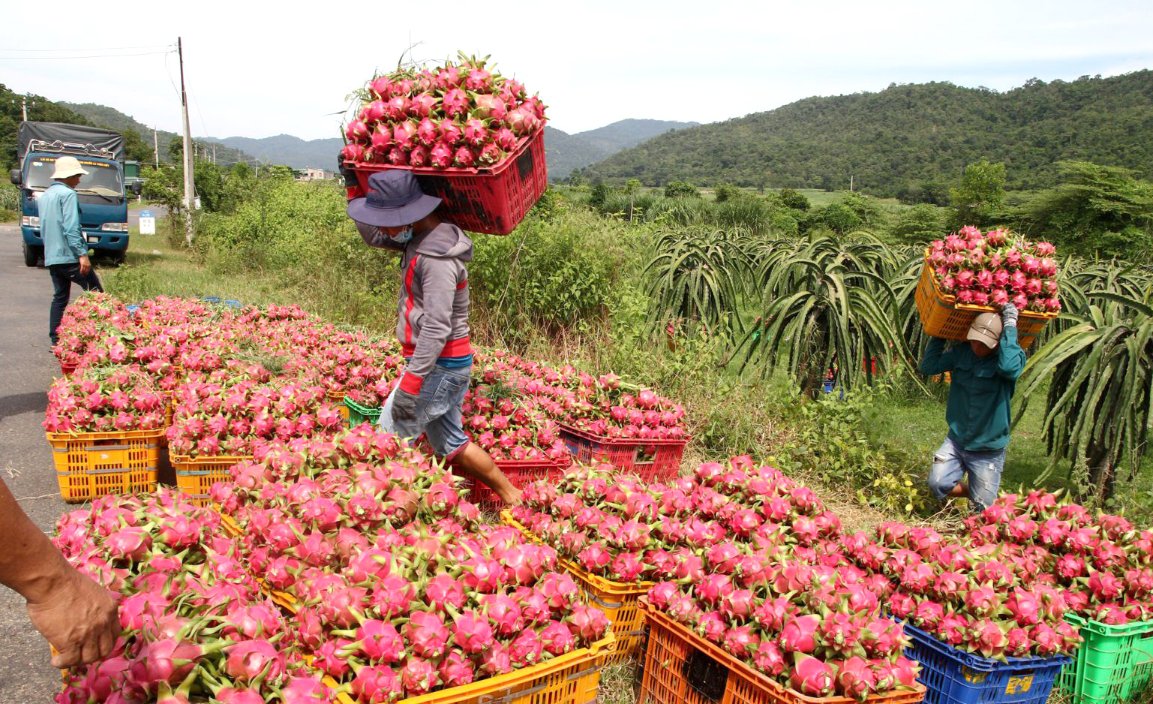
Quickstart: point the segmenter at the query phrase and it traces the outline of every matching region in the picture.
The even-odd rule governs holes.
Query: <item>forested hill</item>
[[[829,188],[854,188],[878,195],[895,195],[957,180],[966,165],[984,158],[1006,164],[1008,188],[1033,188],[1053,185],[1058,160],[1078,160],[1131,168],[1148,179],[1153,163],[1153,71],[1146,70],[1111,78],[1085,77],[1071,82],[1034,80],[1007,92],[959,87],[948,83],[894,85],[881,92],[804,99],[772,111],[665,134],[582,170],[583,178],[614,182],[636,177],[649,186],[684,180],[699,186],[726,183],[749,186]]]

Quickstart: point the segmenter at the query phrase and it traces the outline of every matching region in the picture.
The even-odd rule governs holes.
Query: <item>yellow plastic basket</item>
[[[955,296],[946,294],[942,291],[932,268],[926,260],[922,268],[914,299],[926,334],[943,339],[963,341],[974,318],[981,313],[997,311],[995,307],[958,304]],[[1060,313],[1039,313],[1031,311],[1021,311],[1018,323],[1018,342],[1023,349],[1028,349],[1047,323]]]
[[[210,503],[209,494],[212,484],[230,478],[229,469],[239,462],[252,460],[252,456],[207,456],[194,458],[181,455],[171,455],[171,462],[175,472],[178,490],[190,498],[193,503],[205,507]]]
[[[601,641],[533,666],[464,685],[401,700],[398,704],[591,704],[597,700],[601,671],[616,642],[610,630]],[[342,704],[356,704],[357,700],[340,690],[336,699]],[[334,688],[341,686],[326,676],[325,683]]]
[[[587,601],[605,613],[617,641],[617,646],[613,654],[609,656],[608,663],[616,663],[632,658],[644,658],[645,629],[644,617],[638,606],[638,600],[647,593],[654,583],[647,581],[632,583],[617,582],[589,573],[579,565],[564,558],[559,558],[559,562],[578,582]],[[513,518],[508,510],[501,512],[501,519],[507,524],[516,528],[534,542],[542,542],[539,538]]]
[[[101,433],[47,433],[46,437],[51,447],[61,495],[66,502],[81,502],[112,494],[155,491],[161,450],[164,446],[166,429],[159,429]]]

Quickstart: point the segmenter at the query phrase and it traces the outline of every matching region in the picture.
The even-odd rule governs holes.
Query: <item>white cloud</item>
[[[962,5],[905,1],[882,3],[835,1],[799,3],[716,0],[712,2],[607,2],[547,3],[510,0],[494,5],[448,0],[433,4],[362,3],[289,9],[286,4],[203,1],[194,6],[120,3],[114,22],[116,33],[97,31],[83,22],[62,22],[40,32],[8,32],[0,41],[0,81],[13,90],[74,102],[95,102],[116,108],[147,124],[171,131],[180,131],[179,76],[175,54],[51,61],[32,49],[67,49],[73,57],[113,47],[163,46],[183,36],[194,135],[263,137],[284,132],[308,139],[336,136],[347,95],[378,70],[388,70],[410,46],[412,58],[435,61],[463,52],[491,57],[503,73],[514,75],[546,101],[553,126],[572,133],[631,117],[712,122],[770,109],[809,96],[880,90],[889,84],[937,80],[1006,90],[1033,78],[1070,80],[1082,75],[1111,75],[1153,67],[1153,7],[1146,2],[996,2],[977,0]],[[8,26],[43,26],[43,11],[26,3],[7,9]],[[52,5],[53,16],[90,15],[91,4],[68,0]]]

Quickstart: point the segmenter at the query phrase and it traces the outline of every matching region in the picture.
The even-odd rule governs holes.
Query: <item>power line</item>
[[[152,45],[148,46],[120,47],[90,47],[86,50],[97,51],[127,51],[148,50],[171,49],[175,47],[172,45]],[[67,51],[57,48],[52,49],[4,49],[4,51],[17,52],[54,52]]]
[[[172,54],[172,50],[165,51],[155,51],[135,53],[114,54],[83,55],[31,57],[0,56],[0,61],[28,61],[61,60],[96,59],[121,58]]]

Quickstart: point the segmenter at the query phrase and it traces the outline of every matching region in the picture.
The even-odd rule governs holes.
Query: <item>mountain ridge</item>
[[[773,110],[658,136],[579,171],[582,178],[617,183],[634,177],[652,187],[678,180],[706,186],[729,182],[733,185],[805,188],[848,188],[850,183],[875,195],[900,196],[955,180],[967,165],[983,158],[1007,164],[1007,187],[1027,189],[1053,185],[1059,160],[1078,160],[1128,168],[1148,177],[1153,158],[1153,71],[1145,70],[1108,78],[1084,76],[1072,82],[1031,80],[1009,91],[959,87],[948,82],[891,85],[884,91],[806,98]]]

